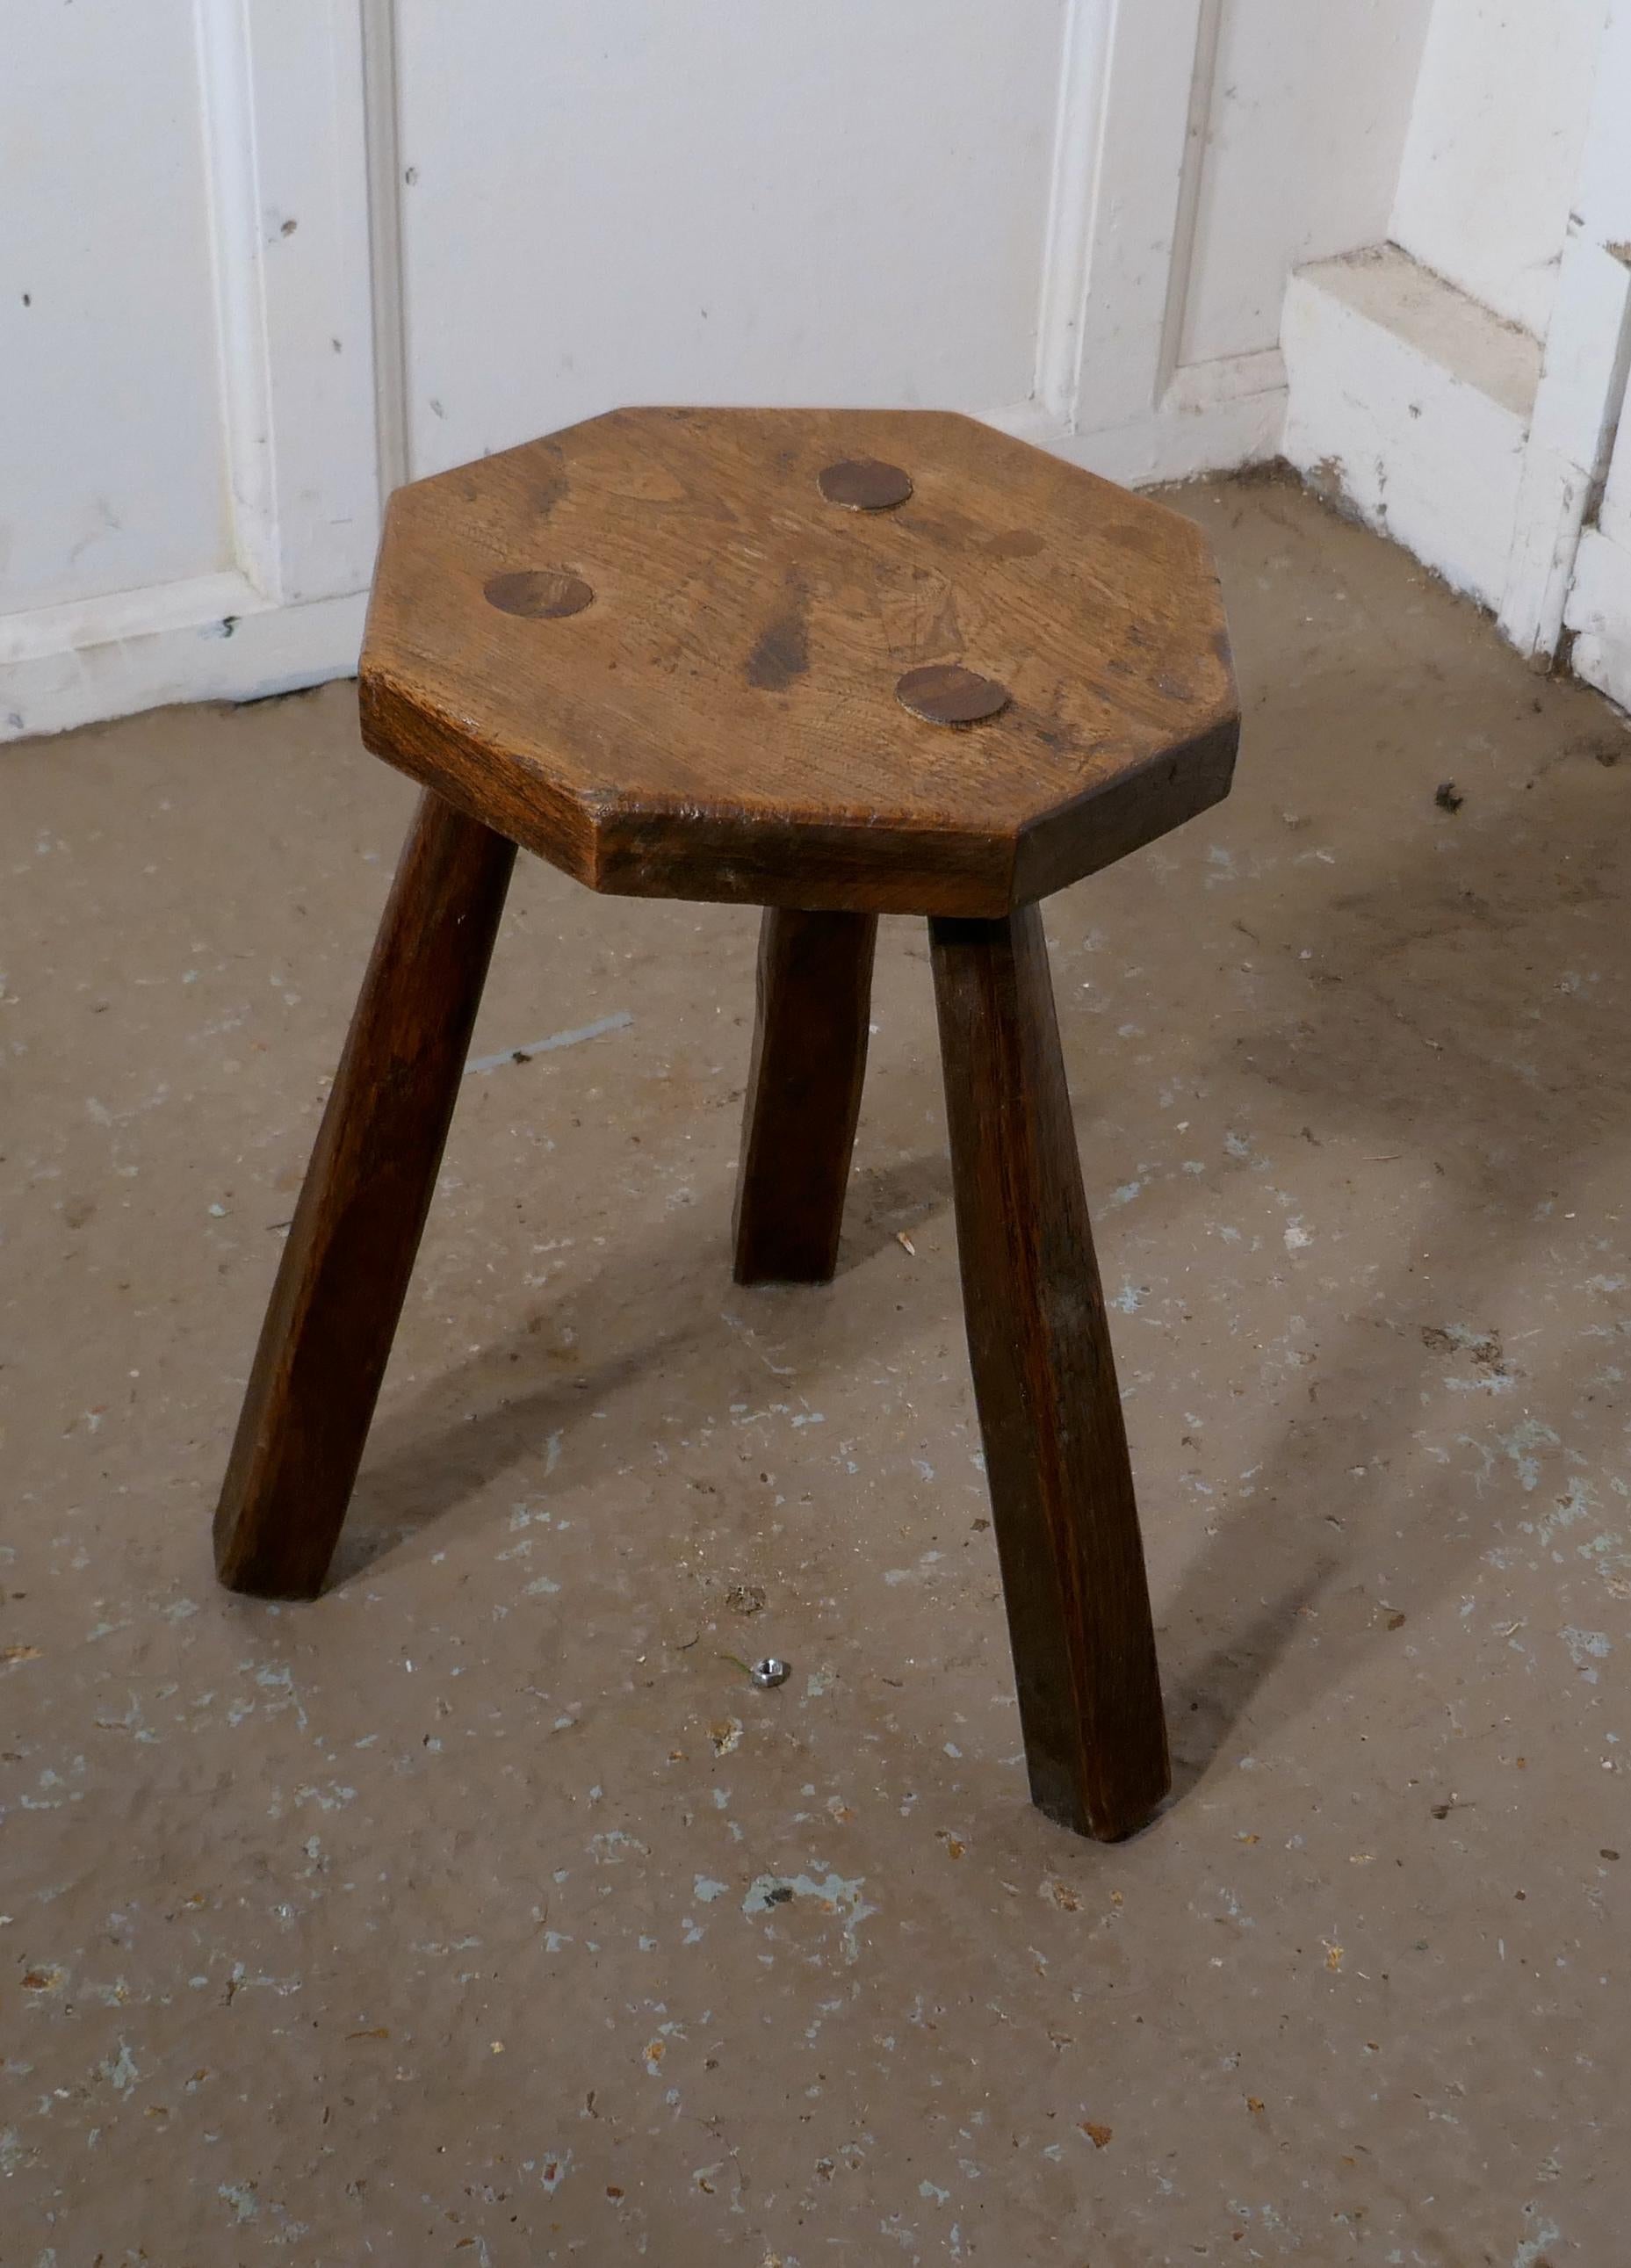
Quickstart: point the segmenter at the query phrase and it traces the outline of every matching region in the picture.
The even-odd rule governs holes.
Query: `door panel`
[[[192,0],[6,0],[0,102],[0,146],[21,196],[8,199],[0,299],[0,486],[5,528],[0,545],[0,612],[38,608],[220,571],[232,560],[221,424],[207,178]]]
[[[412,469],[424,474],[621,403],[663,401],[928,404],[988,409],[1029,394],[1059,83],[1062,0],[946,10],[942,0],[834,0],[804,7],[782,0],[606,0],[591,11],[535,0],[403,0],[396,11]]]

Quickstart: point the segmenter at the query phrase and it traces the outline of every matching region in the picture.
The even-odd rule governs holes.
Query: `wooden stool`
[[[1228,792],[1239,729],[1229,645],[1208,544],[1188,520],[966,418],[938,413],[624,410],[403,489],[390,502],[360,670],[365,744],[424,784],[278,1271],[216,1520],[217,1568],[226,1585],[269,1598],[316,1595],[342,1526],[428,1208],[517,845],[603,892],[763,904],[758,1005],[735,1221],[736,1280],[822,1282],[833,1277],[863,1071],[877,915],[929,917],[969,1342],[1033,1799],[1055,1821],[1109,1840],[1146,1823],[1170,1785],[1155,1643],[1125,1435],[1062,1064],[1038,900],[1170,830]]]

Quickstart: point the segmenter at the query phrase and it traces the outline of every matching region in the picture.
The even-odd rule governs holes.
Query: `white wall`
[[[1420,261],[1505,319],[1541,337],[1546,335],[1583,145],[1605,12],[1604,0],[1434,0],[1414,115],[1402,163],[1390,234]]]
[[[1503,635],[1539,665],[1550,665],[1572,628],[1576,667],[1623,700],[1631,691],[1631,556],[1612,540],[1619,475],[1609,467],[1623,418],[1631,343],[1631,0],[1435,0],[1387,243],[1298,270],[1288,291],[1282,335],[1289,384],[1285,453],[1305,474],[1495,613]]]
[[[5,0],[0,122],[4,186],[0,259],[0,613],[43,607],[224,569],[232,559],[224,462],[219,447],[215,298],[192,0],[146,0],[136,10],[118,0]]]
[[[1156,482],[1275,454],[1284,423],[1285,373],[1278,349],[1279,311],[1289,271],[1310,253],[1353,248],[1383,227],[1406,132],[1429,0],[1076,0],[1063,71],[1061,144],[1043,283],[1033,414],[1004,421],[1113,478]]]

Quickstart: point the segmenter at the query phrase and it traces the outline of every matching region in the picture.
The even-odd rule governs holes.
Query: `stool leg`
[[[929,928],[947,1098],[966,1323],[1033,1800],[1048,1816],[1076,1831],[1114,1841],[1144,1825],[1170,1786],[1170,1774],[1155,1642],[1130,1466],[1059,1041],[1040,915],[1033,905],[999,921],[933,919]]]
[[[428,792],[422,797],[397,871],[282,1259],[214,1522],[217,1571],[228,1587],[268,1598],[313,1598],[320,1588],[345,1513],[430,1204],[514,858],[515,845]]]
[[[758,967],[756,1027],[748,1083],[734,1225],[736,1281],[744,1285],[768,1281],[824,1283],[834,1273],[844,1199],[863,1082],[877,917],[871,915],[768,909],[763,914]]]

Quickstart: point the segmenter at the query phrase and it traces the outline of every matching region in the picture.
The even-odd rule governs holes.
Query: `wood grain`
[[[930,412],[622,410],[398,490],[390,505],[361,666],[360,704],[367,744],[464,809],[599,890],[822,909],[996,916],[1154,839],[1228,792],[1239,714],[1217,585],[1205,537],[1183,517],[967,418]],[[1001,714],[953,731],[905,712],[894,694],[903,674],[929,666],[962,666],[1011,693]],[[819,476],[838,461],[880,460],[909,476],[912,493],[891,511],[850,511],[824,497]],[[593,600],[567,617],[538,608],[583,585]]]
[[[1040,911],[1031,906],[1000,922],[933,921],[931,948],[944,1060],[966,1322],[1033,1800],[1054,1820],[1103,1840],[1120,1839],[1145,1824],[1169,1788],[1170,1774],[1153,1628],[1128,1448],[1060,1047]]]
[[[214,1525],[217,1573],[229,1587],[269,1598],[311,1598],[320,1592],[349,1501],[432,1193],[515,853],[515,845],[428,794],[422,799],[397,872],[283,1254],[256,1356]]]
[[[736,1281],[746,1285],[767,1281],[823,1283],[834,1275],[864,1075],[877,918],[869,915],[771,909],[763,917],[758,966],[756,1024],[747,1089],[734,1227]]]

